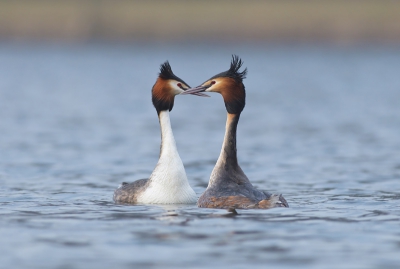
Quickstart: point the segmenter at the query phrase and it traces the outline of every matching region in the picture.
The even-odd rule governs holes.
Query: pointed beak
[[[194,95],[204,97],[211,97],[209,95],[202,93],[191,93],[191,95]]]
[[[181,93],[181,95],[191,94],[194,95],[206,97],[208,97],[210,96],[201,92],[203,92],[210,86],[196,86],[198,87],[191,88]]]

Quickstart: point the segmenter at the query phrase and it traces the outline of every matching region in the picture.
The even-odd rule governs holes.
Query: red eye
[[[216,82],[215,81],[211,81],[211,85],[215,84]]]
[[[180,83],[177,84],[178,87],[182,87],[182,84]]]

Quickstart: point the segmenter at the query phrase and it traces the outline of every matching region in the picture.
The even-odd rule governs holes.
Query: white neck
[[[195,203],[197,199],[196,194],[190,186],[188,182],[185,170],[177,149],[170,122],[169,111],[167,110],[159,112],[159,118],[161,130],[161,150],[159,159],[157,164],[149,179],[150,180],[150,184],[148,188],[140,197],[140,202],[147,203]]]
[[[161,146],[160,159],[168,157],[172,154],[175,158],[179,159],[179,162],[182,162],[179,156],[176,145],[170,121],[169,112],[168,110],[164,111],[159,112],[159,118],[161,130]]]

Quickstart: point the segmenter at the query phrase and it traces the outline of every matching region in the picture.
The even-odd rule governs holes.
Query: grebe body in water
[[[182,93],[185,94],[207,92],[216,92],[222,94],[227,112],[226,130],[220,155],[214,168],[211,174],[208,186],[206,190],[200,197],[197,203],[198,207],[213,208],[237,208],[242,209],[259,208],[290,207],[283,196],[279,194],[271,194],[267,192],[256,189],[251,183],[240,167],[237,160],[236,137],[237,126],[241,113],[245,106],[245,88],[242,82],[247,73],[247,69],[241,72],[238,72],[242,65],[242,61],[237,56],[233,56],[232,62],[229,70],[216,75],[199,86]]]
[[[190,88],[183,80],[173,74],[172,70],[168,62],[161,65],[159,76],[152,89],[152,102],[157,111],[161,129],[161,146],[159,160],[154,170],[149,178],[138,180],[132,183],[122,183],[120,187],[115,190],[113,198],[116,203],[135,203],[158,204],[173,204],[196,203],[197,197],[193,189],[190,187],[182,161],[178,153],[174,137],[171,126],[169,114],[173,107],[175,96]],[[207,96],[201,93],[197,94],[194,95]]]

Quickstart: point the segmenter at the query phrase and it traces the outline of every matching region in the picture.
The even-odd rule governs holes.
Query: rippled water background
[[[141,45],[29,46],[1,44],[0,52],[0,268],[175,268],[179,266],[189,268],[400,268],[400,49],[387,47],[253,46],[147,46]],[[161,63],[169,59],[175,73],[193,86],[228,68],[231,53],[240,54],[249,70],[245,83],[247,91],[247,105],[239,122],[238,146],[239,162],[253,184],[261,189],[283,193],[291,207],[287,209],[257,210],[239,210],[236,217],[224,210],[200,209],[193,205],[162,206],[152,205],[123,206],[113,204],[112,191],[123,181],[132,181],[149,176],[158,159],[160,136],[157,116],[150,100],[150,91]],[[199,195],[205,189],[211,171],[220,151],[225,125],[225,110],[220,96],[213,93],[211,98],[177,96],[171,118],[179,151],[186,168],[190,183]]]

